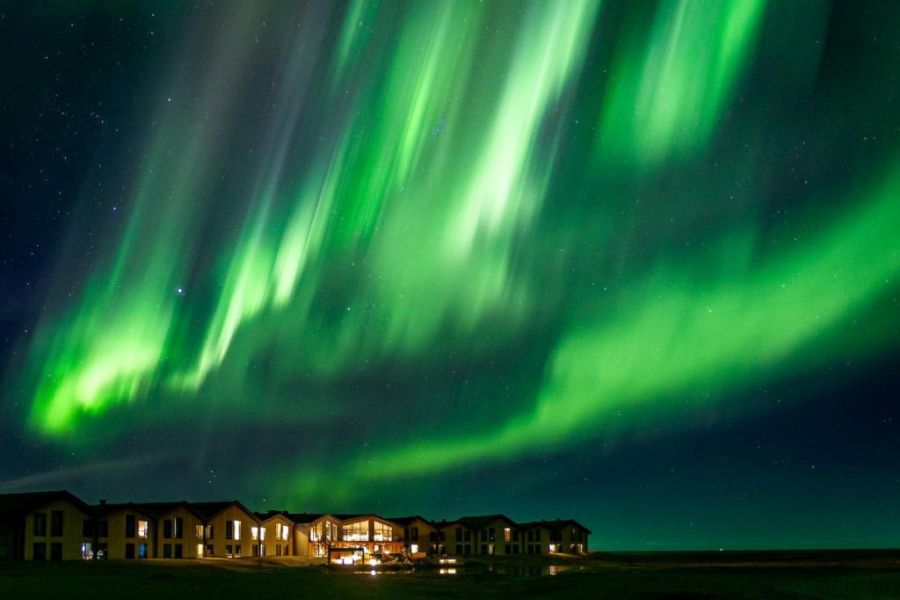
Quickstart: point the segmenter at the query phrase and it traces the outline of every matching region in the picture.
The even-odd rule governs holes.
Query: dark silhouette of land
[[[323,599],[380,598],[494,598],[498,597],[592,599],[596,598],[681,599],[879,599],[900,598],[900,551],[888,550],[821,551],[596,553],[584,559],[568,556],[477,559],[454,565],[424,564],[398,567],[385,566],[377,570],[325,566],[306,559],[228,559],[14,563],[0,563],[0,598],[120,598],[139,599],[247,597],[258,598],[314,597]]]

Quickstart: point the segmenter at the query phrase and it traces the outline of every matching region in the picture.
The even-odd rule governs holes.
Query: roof
[[[250,516],[255,516],[253,512],[237,500],[231,500],[229,501],[203,502],[194,502],[188,503],[200,517],[205,520],[209,520],[231,507],[236,507]]]
[[[451,522],[441,525],[453,525],[467,527],[473,529],[479,529],[494,521],[501,520],[505,521],[512,525],[516,526],[516,523],[504,515],[500,514],[495,514],[493,515],[469,516],[465,516]]]
[[[277,517],[281,517],[289,521],[293,521],[290,517],[287,511],[270,510],[269,512],[263,513],[257,512],[253,513],[261,522],[268,521],[272,519]]]
[[[419,515],[413,515],[411,516],[386,518],[385,520],[390,521],[397,524],[405,526],[411,523],[416,520],[422,521],[430,525],[435,526],[432,522]]]
[[[295,523],[299,524],[310,523],[316,521],[324,516],[332,516],[325,513],[286,513],[286,516],[290,519]]]
[[[83,512],[87,513],[91,511],[90,507],[71,493],[65,490],[33,492],[6,494],[0,494],[0,515],[9,516],[16,516],[23,515],[58,501],[65,501],[73,505]]]
[[[186,501],[182,501],[170,502],[139,503],[138,506],[144,509],[153,516],[158,518],[162,517],[179,508],[183,508],[201,519],[206,518],[199,511]]]
[[[131,511],[147,517],[155,517],[155,515],[142,506],[134,503],[109,503],[101,502],[101,503],[90,507],[92,513],[97,516],[105,516],[124,511]]]
[[[573,519],[555,519],[557,520],[545,521],[547,520],[527,522],[520,524],[520,527],[524,529],[540,527],[544,527],[548,529],[559,530],[569,526],[574,526],[583,530],[589,534],[593,533],[589,529],[579,522]]]

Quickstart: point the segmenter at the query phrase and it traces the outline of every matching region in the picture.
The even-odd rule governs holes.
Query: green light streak
[[[611,83],[602,107],[600,134],[597,140],[597,153],[620,162],[651,165],[667,158],[691,153],[703,147],[713,134],[728,100],[742,72],[750,62],[766,6],[765,0],[739,0],[728,2],[709,0],[667,0],[658,7],[654,24],[646,41],[642,35],[632,35],[612,68]]]

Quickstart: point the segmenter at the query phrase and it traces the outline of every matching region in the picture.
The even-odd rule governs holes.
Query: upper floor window
[[[46,536],[47,524],[47,517],[46,513],[35,513],[33,517],[33,536]]]
[[[379,521],[374,521],[374,541],[391,541],[393,533],[391,526],[386,524]]]
[[[50,536],[63,536],[63,511],[51,511],[50,530]]]
[[[349,541],[369,541],[369,521],[360,521],[342,526],[342,540]]]

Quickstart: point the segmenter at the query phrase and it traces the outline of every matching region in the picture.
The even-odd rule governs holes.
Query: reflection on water
[[[419,566],[412,566],[408,565],[404,568],[352,569],[354,574],[374,576],[379,575],[412,576],[425,576],[436,573],[441,576],[474,575],[489,573],[508,576],[554,576],[561,572],[582,569],[582,565],[558,564],[489,563],[472,562],[464,564],[455,564],[451,566],[441,566],[436,569]]]

